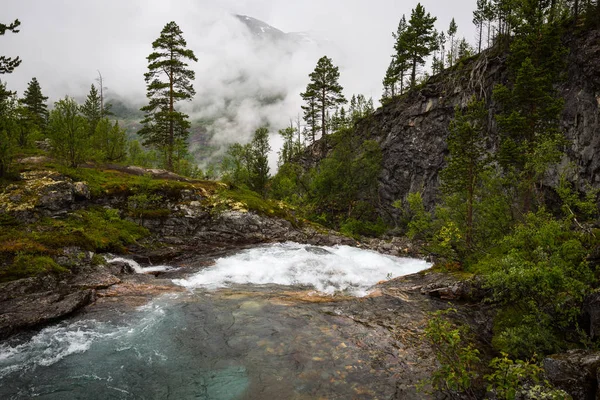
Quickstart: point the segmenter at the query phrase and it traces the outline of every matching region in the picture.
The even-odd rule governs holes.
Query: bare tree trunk
[[[322,131],[322,136],[323,140],[325,140],[326,134],[326,91],[324,87],[322,90],[322,100],[321,98],[322,103],[321,107]]]
[[[168,144],[167,165],[167,169],[173,173],[173,163],[174,137],[174,122],[173,118],[174,106],[174,92],[173,71],[171,67],[169,75],[169,109],[170,113],[169,118],[169,133]],[[173,61],[174,54],[172,49],[171,51],[171,61]]]
[[[97,70],[99,76],[97,80],[98,80],[99,84],[100,92],[100,107],[101,117],[104,117],[104,109],[103,86],[103,78],[99,70]]]
[[[479,34],[478,49],[478,53],[481,53],[482,42],[483,30],[483,20],[481,20],[479,24]]]
[[[411,81],[411,88],[414,88],[416,84],[416,69],[417,61],[415,56],[412,61]]]

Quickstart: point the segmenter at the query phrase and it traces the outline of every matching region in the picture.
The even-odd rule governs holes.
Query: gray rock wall
[[[395,218],[397,211],[391,205],[394,201],[405,198],[410,192],[421,191],[426,205],[432,206],[438,193],[439,172],[445,165],[444,157],[447,153],[448,128],[456,106],[463,107],[472,95],[486,99],[490,109],[488,149],[493,150],[497,144],[497,130],[493,115],[495,107],[491,94],[494,86],[506,80],[505,59],[487,50],[480,56],[430,79],[422,88],[392,102],[377,110],[373,116],[359,123],[357,134],[363,137],[377,139],[382,146],[383,160],[379,192],[383,217],[389,220]],[[565,82],[558,88],[565,101],[562,122],[565,134],[570,141],[565,158],[559,167],[562,172],[572,162],[575,166],[568,176],[583,190],[587,181],[595,187],[600,187],[600,65],[600,30],[594,30],[577,37],[567,37],[566,44],[570,49]],[[547,183],[552,186],[558,182],[558,169],[548,173]]]

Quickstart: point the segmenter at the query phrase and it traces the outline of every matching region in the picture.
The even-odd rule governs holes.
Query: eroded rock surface
[[[544,359],[543,365],[548,380],[554,385],[570,394],[573,399],[588,399],[592,400],[600,398],[600,387],[599,383],[600,365],[600,352],[594,352],[582,350],[573,350],[566,353],[557,354]]]

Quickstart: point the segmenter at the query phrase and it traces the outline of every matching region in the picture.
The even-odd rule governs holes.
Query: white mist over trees
[[[256,127],[267,123],[278,129],[288,125],[290,116],[296,115],[303,101],[296,95],[306,88],[306,76],[314,69],[315,61],[325,53],[340,67],[341,83],[348,98],[354,93],[362,93],[368,97],[378,98],[381,91],[381,77],[389,62],[389,50],[393,45],[390,30],[397,25],[399,17],[417,4],[385,0],[378,1],[376,6],[357,0],[320,2],[312,0],[296,3],[255,0],[241,3],[233,0],[207,0],[168,2],[134,0],[125,2],[113,0],[62,3],[57,1],[7,0],[3,3],[4,22],[14,21],[17,17],[23,23],[20,34],[7,34],[2,37],[3,54],[18,56],[25,61],[12,75],[3,77],[9,88],[22,95],[28,81],[35,75],[51,104],[68,94],[83,102],[100,69],[108,91],[104,94],[110,99],[121,98],[137,108],[145,104],[145,87],[142,73],[146,71],[145,57],[152,51],[150,45],[166,21],[177,20],[191,48],[201,60],[193,68],[199,80],[196,85],[197,97],[181,111],[189,114],[192,123],[199,120],[210,122],[215,133],[211,143],[217,147],[238,141],[248,143]],[[317,42],[303,42],[292,49],[259,40],[251,34],[234,14],[244,14],[260,19],[285,32],[308,31]],[[438,29],[447,28],[451,16],[455,16],[462,34],[474,43],[474,35],[463,31],[471,25],[472,0],[462,0],[446,4],[433,0],[421,1],[425,7],[440,18]],[[272,146],[277,149],[282,143],[275,141]],[[458,11],[461,7],[463,11],[462,19]]]

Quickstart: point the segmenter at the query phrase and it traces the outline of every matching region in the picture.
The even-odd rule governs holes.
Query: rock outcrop
[[[55,171],[33,170],[21,174],[19,182],[8,186],[0,193],[0,216],[25,224],[40,223],[44,217],[59,219],[68,218],[73,212],[91,207],[106,207],[142,225],[149,230],[151,235],[131,248],[132,253],[140,259],[169,262],[195,254],[205,254],[207,260],[245,246],[259,243],[293,241],[316,245],[357,244],[353,240],[312,224],[262,214],[252,210],[245,204],[228,199],[223,199],[201,187],[191,185],[165,189],[152,206],[161,211],[157,215],[138,218],[131,217],[128,208],[128,190],[92,196],[87,182],[77,182]],[[106,289],[121,283],[121,278],[132,273],[131,269],[122,265],[102,266],[92,252],[76,247],[52,249],[52,258],[60,266],[68,269],[69,273],[47,275],[0,284],[0,339],[25,329],[38,327],[69,315],[94,301],[98,290]],[[159,171],[149,170],[150,174],[160,179],[183,180],[176,176]],[[141,173],[137,168],[121,168],[121,172],[137,175]],[[0,263],[10,261],[10,257]]]
[[[599,378],[600,370],[600,353],[582,350],[573,350],[568,352],[551,356],[545,359],[543,364],[547,379],[556,387],[562,389],[572,396],[573,399],[588,399],[593,400],[599,398],[600,392],[600,382]]]
[[[496,106],[492,98],[492,91],[495,85],[505,81],[507,74],[504,56],[498,55],[491,49],[483,52],[479,57],[471,59],[429,79],[423,87],[389,103],[376,111],[374,115],[360,122],[357,127],[357,136],[378,140],[383,150],[383,162],[379,188],[382,216],[388,220],[394,219],[398,211],[390,206],[394,201],[405,198],[409,192],[422,191],[425,204],[432,206],[436,198],[439,184],[438,174],[445,165],[444,157],[447,153],[448,128],[456,106],[464,107],[473,94],[487,101],[490,110],[488,147],[492,151],[497,145],[497,128],[493,116]],[[570,50],[566,80],[558,88],[565,102],[562,118],[562,128],[570,142],[560,168],[564,171],[566,166],[573,162],[575,169],[569,172],[571,180],[578,185],[578,189],[584,190],[586,181],[595,187],[600,187],[600,159],[596,156],[600,150],[600,30],[593,30],[579,36],[567,36],[564,43]],[[552,171],[548,174],[547,185],[555,185],[558,180],[558,171]],[[323,155],[318,152],[312,151],[312,159]]]

